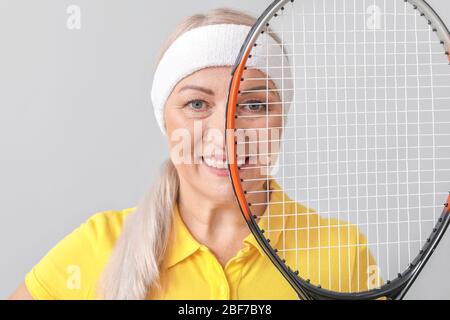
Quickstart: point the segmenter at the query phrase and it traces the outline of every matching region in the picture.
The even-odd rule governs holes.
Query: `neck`
[[[178,202],[180,213],[185,223],[193,234],[201,238],[210,237],[214,238],[217,235],[225,233],[232,235],[241,232],[249,234],[248,227],[235,200],[231,199],[225,202],[221,202],[206,196],[197,192],[191,192],[190,187],[181,184]]]
[[[208,247],[215,256],[220,264],[224,267],[229,260],[236,255],[239,250],[243,247],[243,240],[251,233],[247,225],[236,202],[233,198],[229,201],[221,202],[215,201],[204,195],[189,189],[189,187],[180,182],[180,190],[178,204],[180,214],[186,226],[194,238],[200,243]]]

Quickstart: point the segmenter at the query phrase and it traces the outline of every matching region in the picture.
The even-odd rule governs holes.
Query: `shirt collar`
[[[167,255],[166,262],[166,268],[169,268],[174,265],[191,255],[199,249],[201,245],[192,235],[186,226],[180,215],[178,206],[176,203],[174,210],[173,226],[170,238]]]
[[[265,230],[265,236],[269,238],[273,247],[276,247],[280,239],[281,231],[287,222],[283,215],[285,213],[293,213],[293,203],[282,190],[278,184],[274,180],[270,180],[269,185],[272,192],[270,198],[270,202],[262,216],[257,223],[260,229]],[[165,264],[166,268],[169,268],[193,254],[202,247],[202,246],[191,234],[181,217],[179,210],[178,205],[174,205],[173,232],[171,232]],[[251,232],[243,241],[244,245],[244,251],[247,252],[252,248],[257,250],[261,255],[266,255]]]

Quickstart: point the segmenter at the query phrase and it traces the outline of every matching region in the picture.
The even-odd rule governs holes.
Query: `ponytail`
[[[146,299],[149,289],[159,289],[159,270],[164,258],[173,219],[173,210],[178,197],[179,181],[175,168],[171,160],[167,160],[163,165],[158,178],[155,184],[139,204],[134,212],[130,213],[126,218],[122,232],[114,248],[110,259],[101,277],[98,289],[100,298],[110,300],[120,300],[124,299],[133,300]]]

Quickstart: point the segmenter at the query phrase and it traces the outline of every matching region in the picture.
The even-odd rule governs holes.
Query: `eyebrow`
[[[214,92],[212,90],[199,86],[192,85],[188,85],[183,87],[177,92],[181,92],[187,90],[195,90],[200,91],[212,96],[214,95]]]
[[[277,95],[276,90],[275,88],[268,88],[267,86],[263,85],[261,86],[259,86],[251,88],[245,90],[241,90],[240,94],[242,95],[254,93],[264,92],[268,92],[268,94],[272,94]]]

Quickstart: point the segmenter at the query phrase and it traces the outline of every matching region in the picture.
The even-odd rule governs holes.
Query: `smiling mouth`
[[[206,165],[207,167],[218,170],[223,170],[227,171],[228,167],[228,163],[225,157],[218,159],[214,157],[202,157],[202,163]],[[238,157],[237,162],[238,167],[243,167],[249,164],[249,157]]]

